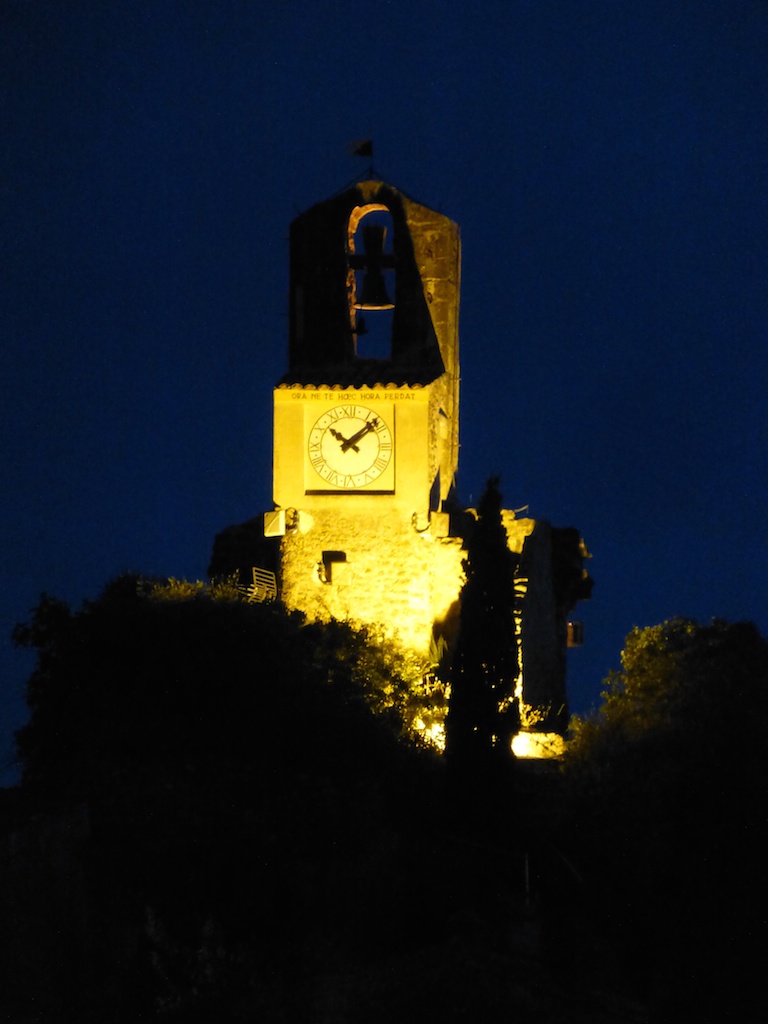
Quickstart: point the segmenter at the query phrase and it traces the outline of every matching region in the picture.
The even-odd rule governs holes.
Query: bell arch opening
[[[390,210],[384,204],[373,203],[355,207],[350,215],[347,230],[347,259],[348,263],[347,286],[350,320],[356,357],[366,359],[391,360],[393,315],[396,299],[396,278],[393,223]]]

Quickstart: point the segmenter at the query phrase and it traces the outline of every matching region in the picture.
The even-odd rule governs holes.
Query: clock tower
[[[458,326],[460,247],[458,227],[447,218],[411,200],[395,188],[379,181],[364,181],[311,208],[291,224],[289,368],[274,392],[274,513],[265,516],[265,533],[280,536],[279,576],[282,601],[315,617],[332,617],[378,623],[424,656],[429,652],[435,622],[445,617],[457,595],[456,582],[460,577],[461,541],[450,539],[448,505],[453,490],[458,456]],[[452,564],[448,593],[443,581],[446,561]]]
[[[450,647],[457,624],[466,543],[477,513],[456,507],[454,489],[458,458],[459,369],[458,340],[460,245],[458,225],[379,180],[354,184],[295,218],[290,234],[290,321],[287,371],[274,390],[273,509],[240,526],[229,527],[216,537],[209,571],[213,577],[233,577],[255,601],[278,596],[286,606],[317,620],[338,619],[375,626],[410,653],[425,674]],[[555,528],[507,510],[501,513],[510,549],[517,555],[515,631],[520,672],[516,687],[525,739],[558,740],[566,725],[565,650],[581,633],[566,621],[576,602],[589,596],[591,582],[582,565],[587,552],[577,530]]]

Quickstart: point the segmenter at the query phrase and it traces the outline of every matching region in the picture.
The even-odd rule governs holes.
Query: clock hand
[[[345,440],[342,446],[342,452],[347,450],[351,447],[356,451],[360,450],[356,446],[356,442],[371,431],[374,430],[378,421],[375,419],[366,423],[363,428],[356,432],[349,440]]]
[[[334,438],[342,443],[341,451],[345,451],[350,448],[359,453],[359,449],[355,443],[359,435],[355,435],[352,439],[348,440],[340,433],[333,428],[329,428],[329,431]]]

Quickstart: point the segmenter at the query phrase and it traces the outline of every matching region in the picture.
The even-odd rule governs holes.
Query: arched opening
[[[348,269],[347,283],[351,326],[355,344],[355,353],[358,358],[390,360],[392,351],[392,332],[393,312],[396,300],[396,276],[393,243],[394,235],[391,213],[385,205],[375,203],[355,207],[349,218],[347,239]]]

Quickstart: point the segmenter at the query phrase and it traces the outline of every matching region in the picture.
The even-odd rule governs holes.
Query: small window
[[[338,550],[323,550],[321,560],[318,564],[318,575],[322,583],[331,584],[334,582],[334,573],[338,577],[341,567],[346,564],[346,553]]]

